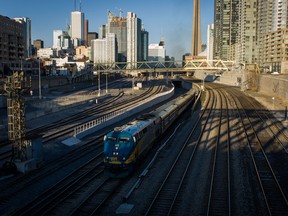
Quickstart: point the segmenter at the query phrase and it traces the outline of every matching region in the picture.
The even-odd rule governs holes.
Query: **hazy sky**
[[[136,13],[137,17],[141,19],[144,24],[145,29],[149,32],[149,44],[154,43],[158,43],[163,35],[165,39],[166,54],[177,59],[181,58],[182,54],[190,52],[191,46],[192,16],[193,0],[82,0],[82,10],[85,14],[85,19],[89,19],[89,31],[97,32],[100,25],[107,23],[107,11],[109,10],[119,16],[119,7],[123,11],[122,16],[126,16],[128,11]],[[65,30],[66,24],[70,24],[70,14],[75,8],[75,0],[0,0],[0,15],[11,18],[20,17],[29,17],[32,22],[32,44],[34,39],[43,39],[45,47],[51,47],[53,42],[52,36],[54,30],[60,29]],[[201,15],[202,37],[203,43],[206,43],[206,39],[207,25],[213,23],[214,15],[214,0],[201,0]],[[80,0],[76,0],[77,6],[77,10],[79,10],[79,4]]]

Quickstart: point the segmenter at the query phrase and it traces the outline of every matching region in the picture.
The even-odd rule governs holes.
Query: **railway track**
[[[273,118],[270,113],[253,100],[245,97],[245,95],[234,88],[206,83],[206,98],[203,102],[202,110],[194,116],[193,125],[188,121],[182,122],[179,131],[183,130],[186,137],[181,141],[175,133],[175,140],[170,141],[159,155],[146,175],[125,202],[135,205],[129,215],[266,215],[285,215],[288,211],[287,197],[288,189],[287,183],[288,175],[287,168],[288,164],[287,153],[287,129],[282,128],[278,121]],[[38,211],[46,215],[58,214],[67,215],[102,215],[115,214],[115,206],[119,207],[119,194],[123,194],[123,189],[130,191],[127,185],[134,185],[127,179],[122,181],[105,178],[101,173],[94,179],[92,168],[90,173],[84,166],[79,172],[79,176],[86,170],[88,175],[72,183],[72,176],[67,178],[67,182],[71,181],[70,186],[61,182],[63,178],[58,181],[63,188],[54,194],[48,190],[46,196],[51,196],[52,204],[49,200],[37,205],[47,207],[43,210],[37,207],[26,210],[17,209],[23,215],[36,215]],[[23,180],[24,184],[23,189],[32,183],[45,178],[45,174],[37,179]],[[0,206],[5,206],[5,196],[0,197]],[[16,187],[14,197],[20,187],[17,182],[10,187]],[[28,207],[34,205],[37,201],[31,200],[32,204],[24,205]],[[98,169],[96,166],[94,172],[101,172],[101,164]],[[72,161],[63,162],[62,166],[73,162]],[[5,187],[0,186],[6,196]],[[86,157],[84,151],[80,158]],[[44,198],[45,191],[40,194],[44,196],[39,201]],[[79,154],[75,152],[70,157]],[[58,191],[55,187],[52,191]],[[190,123],[189,132],[187,129]]]
[[[272,130],[266,123],[256,109],[252,111],[247,111],[244,107],[251,106],[250,100],[244,101],[240,100],[236,97],[235,102],[237,105],[238,114],[241,120],[241,124],[245,130],[245,135],[247,143],[253,163],[255,170],[255,174],[257,177],[262,193],[262,197],[265,203],[266,210],[269,215],[284,215],[288,212],[287,191],[287,187],[284,182],[280,180],[280,176],[284,177],[284,179],[288,177],[287,172],[278,168],[280,165],[272,161],[276,159],[274,154],[270,152],[274,150],[280,151],[277,153],[277,157],[281,157],[282,160],[286,165],[288,161],[287,154],[287,150],[284,146],[286,145],[279,140],[275,135],[275,133],[271,132]],[[267,126],[263,133],[270,133],[270,137],[264,136],[259,133],[259,122],[255,119],[255,115],[263,122],[263,124]],[[283,136],[283,134],[279,132],[279,136]],[[286,169],[285,165],[282,169]],[[286,190],[282,189],[285,188]]]
[[[217,138],[215,142],[216,143],[214,152],[214,156],[213,160],[211,181],[210,188],[207,210],[206,215],[231,215],[231,200],[230,169],[230,140],[229,133],[230,135],[229,122],[228,108],[227,99],[222,91],[218,91],[219,95],[220,101],[218,109],[219,118],[217,128]]]
[[[196,128],[202,125],[205,128],[207,125],[211,115],[213,106],[216,102],[215,97],[211,97],[211,99],[206,105],[203,111],[196,124],[191,131],[182,147],[177,156],[166,175],[161,182],[162,183],[152,199],[150,204],[144,214],[147,215],[168,215],[172,214],[175,209],[175,205],[177,205],[181,190],[183,190],[183,185],[187,184],[187,176],[189,176],[189,168],[194,158],[195,152],[196,152],[202,137],[204,130],[201,130],[201,133],[199,135],[195,144],[193,144],[193,148],[191,148],[191,140],[196,138],[191,136],[193,136]]]
[[[65,119],[54,122],[51,124],[47,125],[28,131],[27,136],[28,137],[36,136],[46,131],[43,137],[43,143],[46,143],[52,140],[54,140],[60,137],[62,138],[72,134],[75,127],[83,124],[90,121],[96,117],[98,118],[107,114],[120,110],[137,102],[138,101],[143,100],[157,94],[162,91],[162,86],[150,86],[145,92],[141,94],[130,99],[121,101],[117,103],[117,102],[124,94],[122,91],[117,97],[107,100],[105,103],[97,105],[82,112]],[[11,150],[3,152],[0,156],[0,161],[5,161],[9,156],[9,151],[11,156]],[[12,145],[8,141],[6,145]]]
[[[74,163],[74,161],[88,157],[87,154],[95,154],[95,151],[100,152],[99,156],[101,159],[101,166],[99,163],[99,167],[101,167],[103,158],[102,153],[104,152],[102,151],[103,145],[102,147],[103,136],[100,136],[101,141],[94,140],[87,143],[71,152],[66,156],[56,161],[49,161],[49,166],[42,170],[37,170],[28,174],[15,179],[11,182],[7,184],[2,188],[3,192],[0,197],[0,201],[4,206],[10,200],[8,199],[13,199],[13,196],[19,193],[24,192],[35,182],[39,182],[47,177],[51,175],[55,175],[55,173],[70,164]],[[52,207],[49,207],[49,201],[41,198],[42,197],[48,197],[49,194],[53,193],[50,191],[55,191],[55,188],[42,193],[39,197],[37,195],[37,201],[33,201],[33,205],[39,201],[42,200],[39,204],[30,211],[31,204],[28,204],[15,213],[15,215],[21,214],[24,215],[32,214],[32,212],[43,212],[43,209],[37,206],[46,206],[46,201],[48,206],[44,208],[49,211],[53,211],[56,207],[54,205],[57,201],[52,202],[54,203]],[[162,87],[158,87],[153,92],[153,86],[148,93],[147,97],[152,94],[156,94],[161,91]],[[83,206],[87,209],[87,203],[94,199],[92,194],[87,200],[81,201]],[[100,202],[101,203],[105,203],[105,199],[109,198],[107,197]],[[76,212],[83,211],[80,209],[75,209]],[[69,194],[78,193],[75,191],[74,193],[72,190]],[[68,199],[68,198],[63,197],[59,200]],[[103,170],[102,168],[99,168],[101,174]],[[98,177],[95,176],[95,180],[96,182]],[[99,145],[95,145],[98,141]],[[101,150],[97,150],[97,148],[101,148]],[[98,190],[102,190],[100,186]],[[91,173],[94,168],[91,168]],[[58,191],[57,195],[61,193]],[[86,183],[82,186],[85,187]],[[100,203],[98,208],[101,207]],[[82,179],[80,182],[84,182]],[[70,178],[75,178],[74,176]],[[99,196],[97,200],[99,201]],[[71,181],[69,184],[71,185]]]

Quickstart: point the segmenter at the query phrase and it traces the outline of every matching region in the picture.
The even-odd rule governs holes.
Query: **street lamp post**
[[[41,76],[40,63],[40,58],[38,59],[39,61],[38,60],[39,66],[39,72],[38,76],[39,80],[38,79],[39,87],[39,99],[43,98],[42,97],[41,86]]]
[[[106,72],[106,94],[108,94],[108,72]]]
[[[100,79],[100,71],[98,71],[98,96],[101,96],[101,91],[100,82],[101,84]]]

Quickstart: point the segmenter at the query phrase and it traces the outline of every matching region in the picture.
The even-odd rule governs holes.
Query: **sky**
[[[107,23],[107,13],[109,10],[115,15],[119,15],[119,9],[123,10],[122,15],[126,17],[127,12],[133,12],[143,21],[145,30],[149,32],[149,44],[158,43],[163,36],[165,40],[166,55],[173,57],[177,60],[180,60],[182,55],[190,52],[191,48],[192,20],[193,0],[82,0],[81,9],[85,15],[85,19],[89,19],[89,32],[99,32],[99,26]],[[11,18],[20,17],[30,17],[32,24],[32,40],[39,39],[44,40],[44,47],[52,47],[53,39],[53,30],[66,30],[66,25],[70,24],[71,16],[71,11],[75,11],[75,0],[0,0],[0,15]],[[201,20],[202,40],[203,44],[207,42],[206,36],[208,24],[212,24],[214,19],[214,0],[201,0]],[[76,9],[79,10],[80,0],[76,0]]]

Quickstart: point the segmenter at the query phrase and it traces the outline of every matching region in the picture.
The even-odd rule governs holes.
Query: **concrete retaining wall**
[[[288,100],[288,92],[287,88],[288,84],[288,80],[286,79],[281,78],[281,76],[276,76],[278,75],[273,76],[269,75],[261,75],[259,78],[259,87],[258,91],[260,92],[268,95],[280,97],[284,99],[284,100]]]

